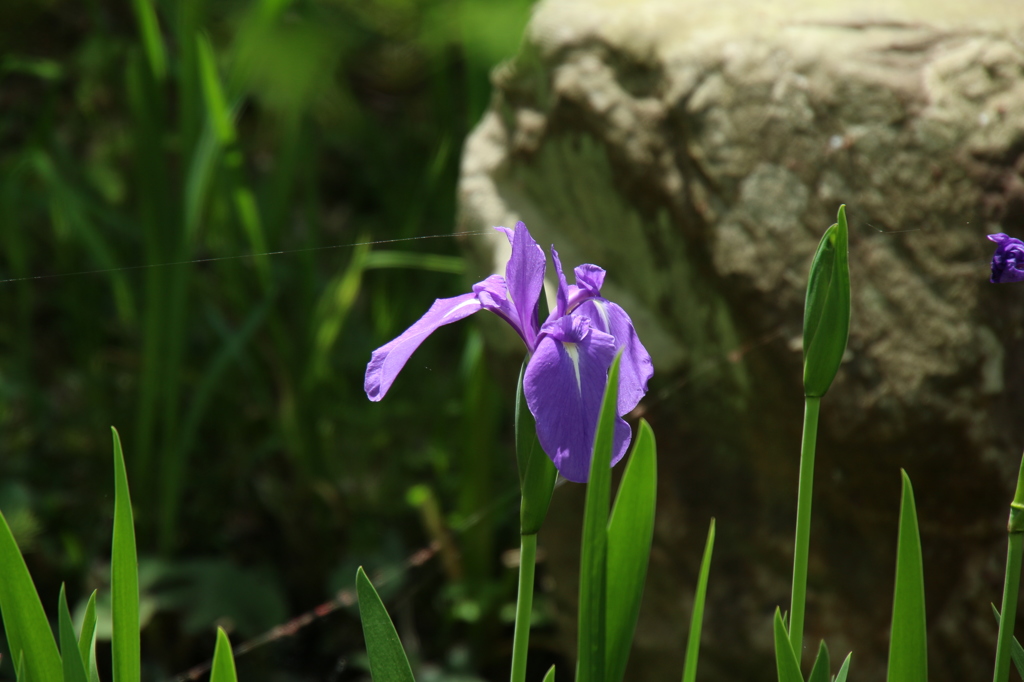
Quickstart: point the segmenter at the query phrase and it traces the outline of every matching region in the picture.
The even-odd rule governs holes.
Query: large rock
[[[658,434],[660,451],[659,514],[650,576],[629,681],[672,679],[679,674],[699,556],[710,516],[719,518],[700,673],[704,680],[774,680],[770,619],[777,604],[787,609],[802,401],[800,338],[806,269],[819,237],[844,202],[850,215],[853,316],[848,357],[821,410],[807,627],[808,649],[825,637],[836,657],[852,649],[857,679],[884,679],[901,466],[914,482],[924,538],[932,680],[983,679],[990,669],[995,629],[988,602],[999,601],[1005,542],[1004,524],[1024,435],[1024,286],[988,284],[989,232],[1024,235],[1024,9],[1019,0],[831,0],[812,3],[795,0],[552,0],[539,4],[518,57],[495,73],[494,103],[466,145],[460,189],[462,231],[525,221],[542,244],[557,243],[564,264],[597,263],[609,269],[606,295],[629,309],[656,362],[656,377],[643,409]],[[563,646],[572,655],[575,575],[582,488],[567,485],[558,491],[543,541],[564,608]],[[502,237],[472,242],[489,259],[504,260]]]

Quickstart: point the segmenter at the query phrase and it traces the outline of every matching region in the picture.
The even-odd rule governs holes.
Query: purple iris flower
[[[437,299],[424,316],[398,337],[374,351],[367,367],[364,388],[370,400],[377,401],[384,396],[413,352],[434,330],[484,309],[494,313],[509,323],[521,337],[531,355],[524,377],[524,391],[528,407],[535,418],[539,442],[564,478],[577,482],[587,481],[598,417],[611,363],[619,349],[622,353],[612,465],[623,457],[631,439],[631,430],[622,417],[637,405],[646,392],[653,369],[650,357],[638,338],[629,317],[621,307],[600,296],[605,270],[590,264],[575,268],[576,285],[568,285],[556,251],[551,249],[558,280],[556,306],[542,325],[539,321],[539,305],[546,263],[545,254],[520,221],[514,229],[496,228],[507,235],[513,250],[504,275],[493,275],[473,286],[473,292],[446,299]]]
[[[992,275],[990,281],[994,283],[1017,282],[1024,281],[1024,242],[1002,233],[988,235],[987,238],[998,245],[991,262]]]

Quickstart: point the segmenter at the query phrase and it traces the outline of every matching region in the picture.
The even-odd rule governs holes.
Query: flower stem
[[[521,546],[519,566],[519,578],[511,672],[511,682],[525,682],[529,636],[531,621],[537,541],[537,534],[521,534]]]
[[[1011,506],[1007,528],[1008,532],[1008,547],[1003,596],[1000,613],[994,674],[993,678],[994,682],[1007,682],[1009,676],[1010,656],[1018,597],[1022,560],[1024,553],[1024,460],[1022,460],[1016,491]]]
[[[797,659],[801,661],[806,595],[807,571],[812,501],[815,450],[820,401],[820,397],[807,396],[805,400],[805,410],[801,451],[798,490],[798,502],[793,567],[792,598],[790,612],[789,640]]]

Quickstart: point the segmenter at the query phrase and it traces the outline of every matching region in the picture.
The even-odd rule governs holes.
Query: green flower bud
[[[819,244],[811,266],[806,297],[803,332],[804,374],[804,394],[809,397],[821,397],[826,393],[836,375],[847,346],[850,322],[850,284],[848,254],[848,229],[844,205],[839,207],[837,223],[828,228]]]

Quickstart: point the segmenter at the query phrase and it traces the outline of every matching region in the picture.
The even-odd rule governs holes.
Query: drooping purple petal
[[[620,417],[633,410],[646,393],[648,381],[653,375],[653,364],[650,356],[640,341],[628,315],[620,306],[603,298],[591,298],[578,307],[572,314],[589,318],[592,328],[609,334],[614,337],[617,351],[622,347],[623,353],[620,363],[620,377],[617,407]]]
[[[451,298],[435,300],[430,309],[421,318],[398,337],[374,351],[367,367],[364,383],[364,389],[370,401],[378,401],[382,399],[411,355],[428,336],[441,326],[456,322],[482,309],[482,304],[475,293],[469,293]]]
[[[998,245],[991,262],[991,269],[992,273],[990,281],[994,283],[1007,283],[1024,281],[1024,242],[1001,233],[986,236]]]
[[[505,280],[508,295],[515,310],[518,323],[513,325],[517,327],[530,349],[535,346],[539,323],[537,319],[538,302],[543,286],[543,281],[546,259],[543,250],[531,236],[524,223],[518,222],[513,230],[502,227],[495,228],[505,233],[509,240],[512,248],[512,254],[506,266]]]
[[[571,315],[549,323],[543,327],[539,343],[528,364],[524,378],[524,391],[528,406],[536,421],[539,442],[564,477],[574,482],[585,482],[588,477],[597,423],[607,379],[607,373],[616,352],[615,338],[592,327],[586,317]],[[631,438],[630,427],[620,418],[616,418],[612,460],[613,465],[623,457]]]

